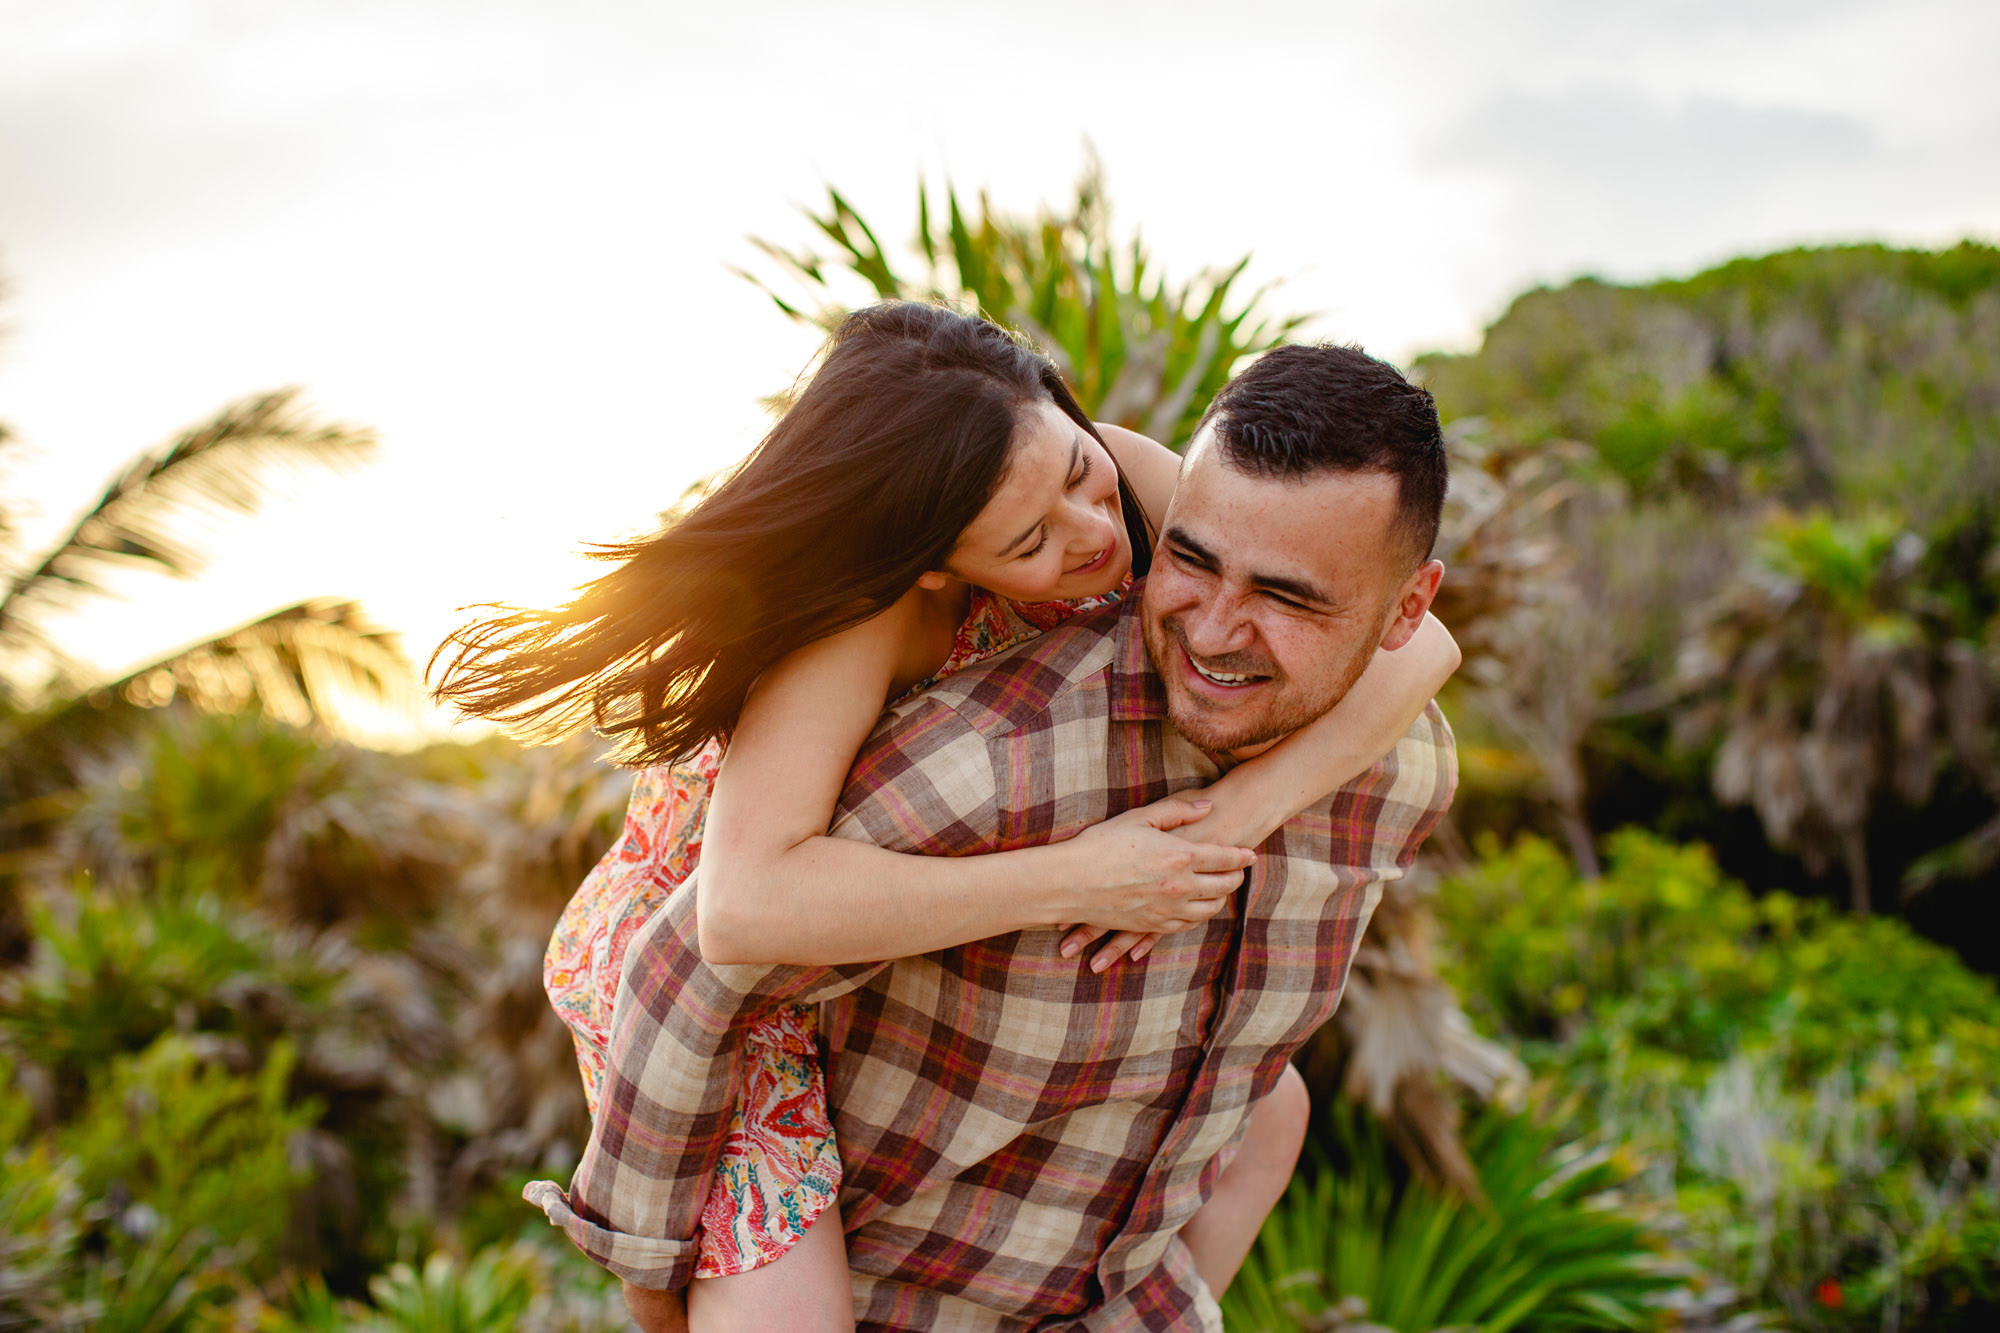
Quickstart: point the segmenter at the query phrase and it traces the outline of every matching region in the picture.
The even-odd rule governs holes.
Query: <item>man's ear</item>
[[[1433,559],[1426,561],[1411,574],[1398,593],[1392,617],[1380,642],[1380,647],[1389,650],[1398,649],[1410,640],[1428,612],[1444,576],[1444,567],[1440,561]]]
[[[929,571],[918,576],[915,586],[926,591],[938,591],[944,589],[951,577],[942,571]]]

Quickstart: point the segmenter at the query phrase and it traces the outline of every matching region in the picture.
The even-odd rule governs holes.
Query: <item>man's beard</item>
[[[1348,659],[1321,681],[1303,683],[1279,670],[1274,662],[1246,653],[1201,660],[1206,668],[1219,673],[1263,676],[1269,679],[1260,689],[1272,691],[1245,713],[1213,716],[1189,695],[1184,685],[1166,686],[1170,722],[1181,735],[1198,748],[1213,754],[1231,753],[1272,743],[1309,725],[1337,705],[1374,658],[1375,639],[1365,639]],[[1165,677],[1168,670],[1179,671],[1178,655],[1187,650],[1184,637],[1171,617],[1144,626],[1146,646],[1155,671]]]

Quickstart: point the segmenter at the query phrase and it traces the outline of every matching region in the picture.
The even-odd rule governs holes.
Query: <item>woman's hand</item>
[[[1093,971],[1102,972],[1129,948],[1140,958],[1161,935],[1188,929],[1213,917],[1237,888],[1255,853],[1248,848],[1190,841],[1169,831],[1203,818],[1212,803],[1205,798],[1176,795],[1120,815],[1085,830],[1069,843],[1084,871],[1075,882],[1077,901],[1074,919],[1090,923],[1070,928],[1060,948],[1064,957],[1076,957],[1090,940],[1110,930],[1114,938],[1089,961]]]

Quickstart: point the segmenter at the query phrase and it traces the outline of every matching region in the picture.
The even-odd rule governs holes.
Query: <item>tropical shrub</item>
[[[483,1246],[466,1257],[438,1249],[420,1263],[401,1259],[369,1280],[367,1302],[337,1298],[316,1280],[297,1283],[284,1303],[259,1310],[259,1333],[611,1333],[631,1327],[617,1281],[564,1245],[562,1254],[542,1244],[521,1242]]]
[[[1115,240],[1101,174],[1094,166],[1080,180],[1070,209],[1029,219],[999,211],[982,195],[976,211],[948,185],[939,201],[919,182],[916,241],[909,256],[894,255],[844,196],[830,187],[825,212],[807,215],[833,247],[827,253],[755,241],[792,279],[784,292],[751,277],[787,315],[829,329],[851,308],[872,299],[939,300],[968,306],[1029,336],[1056,360],[1082,405],[1098,419],[1133,428],[1177,449],[1188,441],[1197,421],[1238,360],[1272,346],[1305,321],[1303,317],[1266,318],[1259,312],[1261,291],[1243,293],[1238,285],[1249,260],[1175,284],[1153,267],[1141,239]]]
[[[317,1106],[289,1102],[286,1087],[294,1057],[282,1042],[259,1071],[236,1073],[204,1060],[191,1039],[169,1034],[139,1053],[115,1056],[97,1071],[76,1114],[49,1132],[32,1131],[29,1100],[10,1093],[0,1117],[7,1135],[0,1200],[7,1241],[0,1248],[0,1318],[35,1327],[151,1330],[189,1329],[243,1286],[274,1278],[283,1259],[292,1201],[305,1175],[296,1158],[299,1139],[318,1116]]]
[[[1620,1190],[1634,1169],[1622,1154],[1577,1146],[1523,1115],[1487,1109],[1468,1128],[1465,1138],[1485,1202],[1450,1195],[1397,1175],[1376,1126],[1336,1103],[1330,1116],[1339,1159],[1293,1181],[1222,1302],[1230,1330],[1283,1331],[1326,1326],[1330,1319],[1365,1315],[1370,1324],[1405,1333],[1461,1328],[1503,1333],[1512,1330],[1646,1329],[1660,1322],[1659,1299],[1686,1279],[1662,1259],[1660,1243],[1628,1208]]]
[[[1486,842],[1475,865],[1449,878],[1437,900],[1448,937],[1445,967],[1478,1018],[1517,1039],[1528,1065],[1544,1079],[1542,1104],[1599,1142],[1627,1144],[1646,1165],[1641,1183],[1680,1207],[1700,1262],[1806,1328],[1978,1327],[2000,1308],[2000,1002],[1991,983],[1893,920],[1848,917],[1780,892],[1754,897],[1721,875],[1709,853],[1628,831],[1611,839],[1604,874],[1583,880],[1549,843],[1526,838],[1507,850]]]
[[[1419,359],[1450,427],[1476,428],[1508,449],[1561,455],[1593,521],[1579,531],[1573,506],[1552,507],[1540,530],[1578,553],[1568,596],[1552,600],[1467,703],[1511,723],[1541,781],[1517,784],[1545,799],[1579,865],[1595,854],[1575,833],[1580,810],[1597,829],[1628,821],[1690,830],[1718,845],[1727,863],[1802,884],[1837,872],[1858,911],[1891,906],[1930,918],[1935,935],[1982,914],[2000,858],[2000,367],[2000,248],[1969,241],[1935,253],[1858,244],[1736,260],[1687,279],[1626,287],[1591,279],[1521,295],[1472,353]],[[1962,932],[1962,953],[1988,971],[2000,960],[1989,933]],[[1542,656],[1555,658],[1554,686],[1517,697]],[[1715,805],[1753,809],[1760,832]]]

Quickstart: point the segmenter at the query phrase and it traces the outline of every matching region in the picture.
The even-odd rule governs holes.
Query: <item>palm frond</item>
[[[179,696],[207,712],[233,712],[253,705],[281,721],[302,727],[316,723],[344,739],[380,743],[410,736],[424,712],[423,685],[393,635],[370,624],[355,602],[314,600],[287,607],[208,640],[183,648],[104,686],[100,693],[142,706],[160,706]]]
[[[14,515],[5,503],[0,503],[0,563],[3,563],[14,532]],[[16,442],[16,436],[7,424],[0,421],[0,453]]]
[[[902,271],[849,198],[830,187],[823,208],[804,210],[821,244],[799,250],[754,237],[751,243],[778,272],[775,281],[738,269],[789,317],[831,331],[847,311],[850,299],[923,298],[978,312],[1028,335],[1054,360],[1084,406],[1101,419],[1139,428],[1170,446],[1184,445],[1196,421],[1237,362],[1275,344],[1299,326],[1302,316],[1268,317],[1259,312],[1269,286],[1246,294],[1239,283],[1249,260],[1174,285],[1152,261],[1139,237],[1114,238],[1099,165],[1092,155],[1069,206],[1024,218],[997,209],[985,193],[961,196],[948,180],[936,198],[920,181],[913,269]]]
[[[239,401],[159,450],[139,456],[113,479],[71,530],[30,567],[13,577],[0,595],[0,641],[35,639],[29,609],[103,591],[100,579],[112,567],[137,564],[184,576],[200,568],[203,553],[184,530],[191,512],[218,508],[250,513],[264,500],[273,468],[292,461],[338,466],[361,460],[376,444],[372,432],[317,421],[297,407],[297,390],[286,389]]]

